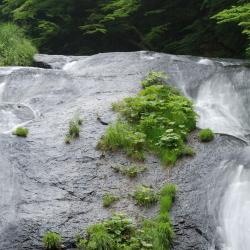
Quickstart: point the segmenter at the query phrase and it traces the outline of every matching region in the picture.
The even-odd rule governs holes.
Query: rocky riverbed
[[[46,68],[0,68],[0,116],[7,110],[11,113],[8,121],[12,127],[25,123],[30,132],[28,138],[18,138],[9,133],[10,129],[5,127],[7,121],[0,117],[0,160],[0,250],[41,249],[41,238],[45,231],[50,230],[58,232],[62,235],[67,248],[72,248],[75,235],[83,230],[89,225],[109,217],[115,211],[123,211],[138,221],[142,216],[151,217],[159,210],[157,206],[147,209],[138,208],[129,195],[139,183],[150,185],[157,191],[164,183],[170,182],[178,185],[178,193],[171,213],[176,234],[173,249],[180,250],[198,250],[207,249],[217,242],[214,236],[216,228],[213,222],[213,215],[209,209],[210,192],[214,173],[226,156],[244,147],[246,143],[234,137],[218,134],[213,142],[205,144],[198,143],[196,130],[189,138],[191,145],[195,148],[196,156],[180,160],[174,168],[163,168],[158,160],[149,154],[145,163],[148,169],[133,181],[113,171],[112,166],[119,164],[129,165],[133,163],[121,154],[102,154],[95,146],[107,127],[103,124],[112,122],[116,117],[111,108],[111,104],[126,97],[135,95],[140,89],[140,82],[150,70],[167,72],[170,77],[169,81],[178,87],[188,96],[193,99],[198,96],[202,80],[227,67],[227,62],[200,63],[201,58],[194,58],[146,52],[135,52],[131,53],[114,53],[102,54],[86,57],[73,57],[37,55],[35,64]],[[80,138],[68,145],[63,142],[68,128],[68,123],[77,112],[83,117]],[[105,209],[102,205],[102,195],[108,191],[123,197],[111,209]],[[221,129],[219,120],[216,126]],[[237,70],[244,70],[237,66]],[[185,88],[181,87],[186,82]]]

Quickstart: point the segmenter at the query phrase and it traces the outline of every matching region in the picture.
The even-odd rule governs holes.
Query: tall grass
[[[25,38],[23,31],[19,27],[15,25],[10,23],[8,23],[0,25],[0,66],[28,66],[32,64],[34,55],[37,51],[36,49],[29,40]]]

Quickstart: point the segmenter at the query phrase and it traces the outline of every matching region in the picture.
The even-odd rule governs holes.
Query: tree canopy
[[[248,45],[247,40],[250,36],[249,25],[249,2],[240,0],[192,0],[188,1],[178,0],[156,0],[152,1],[146,0],[62,0],[0,0],[1,22],[13,22],[22,27],[42,53],[69,54],[90,54],[109,51],[122,51],[151,50],[169,53],[198,55],[222,57],[244,57]]]

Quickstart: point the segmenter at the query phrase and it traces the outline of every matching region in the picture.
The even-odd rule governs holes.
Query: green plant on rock
[[[151,187],[144,185],[139,185],[134,192],[133,197],[137,204],[141,206],[149,206],[157,202],[158,200],[158,196]]]
[[[62,237],[58,234],[54,232],[46,232],[43,237],[43,244],[45,249],[50,250],[56,250],[61,248],[62,241]]]
[[[194,112],[193,103],[185,97],[181,95],[179,91],[167,85],[163,85],[156,81],[156,85],[150,84],[140,91],[138,96],[126,98],[122,101],[113,105],[113,109],[120,114],[119,118],[117,122],[109,126],[99,143],[99,148],[103,150],[110,151],[123,150],[127,155],[140,160],[144,160],[144,151],[149,151],[159,156],[164,165],[174,164],[179,157],[185,155],[185,143],[189,133],[196,128],[196,113]]]
[[[207,129],[203,129],[200,131],[198,137],[199,135],[199,140],[202,142],[209,142],[213,140],[214,138],[214,134],[212,130],[208,128]]]
[[[131,165],[133,166],[127,167],[123,166],[119,166],[113,167],[115,171],[121,173],[121,174],[126,176],[130,178],[134,178],[138,176],[138,174],[142,173],[143,172],[147,169],[145,166]]]
[[[176,187],[171,184],[166,184],[161,190],[156,198],[153,199],[154,201],[160,199],[160,202],[168,198],[169,201],[167,205],[162,205],[159,215],[151,219],[144,220],[142,224],[136,226],[131,219],[122,214],[116,214],[109,219],[97,224],[91,226],[87,229],[87,233],[85,237],[77,236],[76,244],[79,250],[85,250],[155,250],[170,250],[174,235],[172,224],[168,213],[172,205],[176,192]],[[153,197],[156,197],[155,193]]]
[[[72,140],[78,138],[80,135],[80,126],[82,125],[83,121],[82,117],[81,119],[78,115],[73,118],[75,119],[72,119],[69,123],[68,133],[66,135],[64,140],[66,144],[70,144]]]
[[[149,73],[147,77],[143,80],[141,84],[142,84],[143,88],[144,88],[154,85],[164,85],[166,82],[167,78],[168,78],[164,72],[155,72],[153,71]]]
[[[20,127],[19,127],[15,129],[16,130],[12,132],[12,134],[20,137],[27,137],[29,132],[28,128]]]
[[[108,207],[109,207],[115,202],[119,200],[119,197],[116,196],[112,194],[108,193],[106,193],[103,197],[103,206],[107,208]]]

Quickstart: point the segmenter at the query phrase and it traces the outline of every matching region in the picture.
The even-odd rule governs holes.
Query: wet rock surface
[[[121,153],[104,155],[94,148],[107,127],[100,120],[109,123],[115,120],[115,115],[111,110],[111,104],[126,97],[135,95],[140,89],[140,82],[150,70],[169,72],[173,84],[178,85],[177,83],[185,73],[184,65],[195,71],[198,59],[145,52],[135,52],[133,53],[111,53],[85,57],[69,57],[39,55],[39,60],[55,69],[27,68],[16,68],[0,71],[0,80],[6,84],[1,91],[0,103],[21,103],[31,108],[37,114],[28,125],[30,133],[26,139],[6,134],[0,134],[0,250],[41,249],[41,238],[45,231],[49,230],[61,233],[67,248],[73,247],[74,237],[78,232],[82,232],[87,226],[109,217],[115,211],[122,211],[139,221],[143,216],[152,217],[157,213],[158,206],[147,209],[138,208],[128,195],[139,184],[152,185],[157,191],[165,182],[172,182],[178,185],[178,192],[172,213],[176,235],[173,250],[209,249],[212,243],[215,229],[209,219],[210,215],[207,206],[211,175],[226,155],[242,148],[245,144],[241,141],[232,137],[217,135],[213,142],[206,144],[199,144],[196,131],[190,136],[190,144],[195,147],[196,157],[181,160],[172,168],[163,168],[158,159],[149,155],[145,163],[148,170],[133,181],[113,171],[111,166],[118,164],[131,165],[130,161]],[[79,138],[67,146],[64,142],[64,137],[67,132],[69,120],[74,117],[75,113],[79,113],[84,119]],[[193,80],[196,85],[187,85],[186,90],[191,89],[194,96],[200,79],[206,75],[211,75],[214,69],[208,65],[198,64],[204,73],[193,72]],[[123,197],[110,209],[103,209],[102,204],[102,195],[108,191]]]

